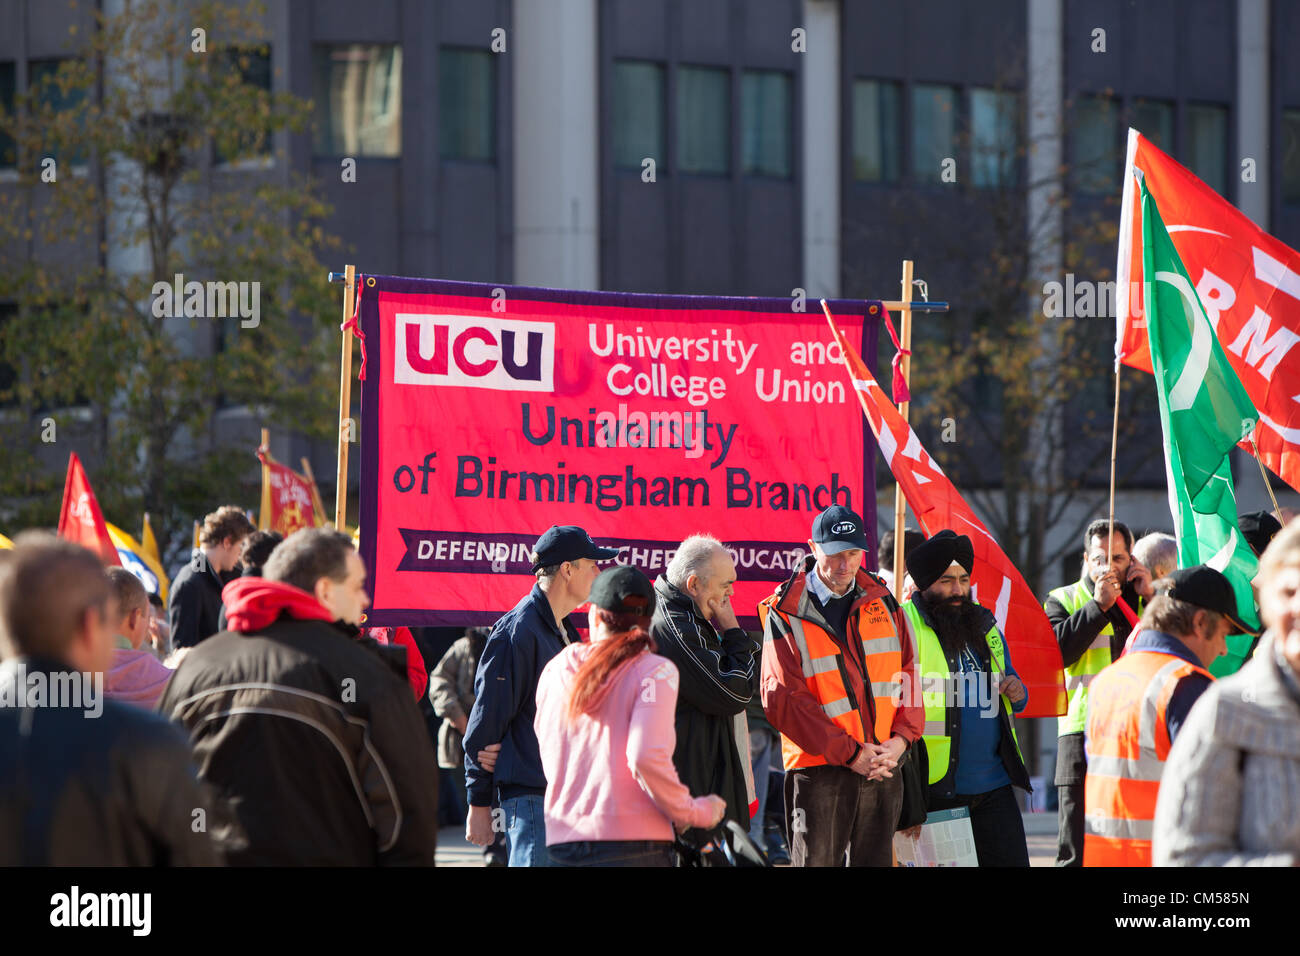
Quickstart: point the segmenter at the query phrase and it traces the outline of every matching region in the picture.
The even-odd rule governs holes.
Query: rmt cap
[[[862,519],[848,507],[832,505],[820,513],[813,523],[812,530],[812,540],[821,547],[826,554],[833,554],[852,549],[870,550],[870,546],[864,532]]]

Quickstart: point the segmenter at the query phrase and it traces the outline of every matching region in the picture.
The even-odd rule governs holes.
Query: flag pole
[[[1267,491],[1273,506],[1274,515],[1280,524],[1285,524],[1282,519],[1279,505],[1272,489],[1270,480],[1268,474],[1262,461],[1253,431],[1250,436],[1250,438],[1253,454],[1258,465]]]
[[[1107,551],[1107,568],[1111,568],[1112,554],[1112,546],[1114,534],[1115,488],[1117,452],[1118,418],[1120,395],[1120,372],[1121,364],[1117,360],[1115,374],[1115,390],[1110,467]]]
[[[335,527],[342,530],[346,525],[348,464],[348,442],[351,437],[350,396],[352,353],[352,332],[344,328],[342,342],[337,472],[335,516]],[[352,318],[355,288],[355,265],[345,265],[345,283],[343,303],[343,323],[345,324]]]
[[[900,341],[902,353],[901,369],[904,382],[910,384],[911,312],[910,306],[914,260],[904,259],[902,265],[902,272],[900,306]],[[901,484],[896,481],[894,520],[894,559],[893,563],[895,596],[901,601],[905,572],[904,549],[906,510],[906,502]],[[909,419],[909,401],[899,403],[898,410],[905,424]]]

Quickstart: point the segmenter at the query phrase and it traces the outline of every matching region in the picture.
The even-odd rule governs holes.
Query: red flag
[[[1152,368],[1143,313],[1141,217],[1133,169],[1140,169],[1210,322],[1224,348],[1228,360],[1261,416],[1255,434],[1263,463],[1293,487],[1300,490],[1300,361],[1288,357],[1300,339],[1300,254],[1262,230],[1185,168],[1130,128],[1117,262],[1117,356],[1123,363],[1150,373]],[[1250,450],[1248,438],[1241,446]]]
[[[286,537],[299,529],[318,526],[321,522],[314,503],[318,496],[313,496],[314,484],[288,467],[273,460],[268,452],[259,449],[258,455],[263,467],[263,494],[259,525],[260,529],[277,531]]]
[[[946,528],[971,537],[975,561],[972,576],[973,598],[984,596],[1011,651],[1012,662],[1029,692],[1028,704],[1019,717],[1047,717],[1065,714],[1067,707],[1060,650],[1044,610],[1021,575],[934,460],[925,451],[915,433],[890,402],[858,354],[841,333],[827,307],[823,304],[832,332],[842,350],[847,370],[879,447],[927,538]]]
[[[84,469],[76,453],[71,452],[58,527],[58,534],[99,554],[104,562],[111,566],[121,566],[116,548],[109,535],[105,521]]]

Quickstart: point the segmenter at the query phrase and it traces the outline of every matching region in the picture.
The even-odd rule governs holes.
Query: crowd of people
[[[755,608],[733,607],[736,566],[725,544],[704,533],[685,539],[655,581],[574,526],[552,526],[534,544],[532,588],[490,628],[470,628],[430,667],[409,629],[365,627],[367,569],[349,536],[325,527],[287,536],[255,530],[242,510],[228,505],[205,517],[193,558],[173,580],[167,609],[129,570],[105,567],[91,551],[43,532],[23,532],[0,557],[0,823],[0,865],[433,865],[437,848],[440,775],[448,808],[491,866],[656,866],[787,861],[795,866],[892,865],[899,840],[920,841],[929,813],[962,810],[981,866],[1029,865],[1019,791],[1030,790],[1030,771],[1016,725],[1030,698],[993,611],[972,598],[973,546],[953,530],[905,535],[905,581],[867,570],[868,531],[853,510],[834,504],[813,519],[806,558]],[[1261,560],[1256,586],[1264,630],[1219,681],[1231,634],[1254,634],[1227,578],[1210,566],[1179,568],[1176,543],[1167,534],[1135,539],[1124,523],[1101,520],[1086,529],[1080,580],[1051,591],[1044,606],[1061,650],[1068,707],[1058,722],[1059,865],[1300,864],[1300,526],[1260,514],[1241,521]],[[892,568],[893,532],[880,543],[880,566]]]

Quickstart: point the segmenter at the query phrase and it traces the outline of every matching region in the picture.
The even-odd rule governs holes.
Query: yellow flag
[[[12,549],[13,547],[12,541],[2,534],[0,534],[0,549]]]
[[[142,527],[141,545],[145,553],[161,566],[161,555],[150,522],[149,515],[146,511],[143,516]]]
[[[193,524],[193,541],[192,548],[197,550],[200,546],[200,522],[196,519]]]
[[[147,554],[145,550],[136,540],[116,526],[106,522],[106,526],[109,536],[118,552],[123,567],[141,580],[147,590],[153,593],[157,593],[165,605],[168,597],[168,584],[165,572],[160,563]]]

